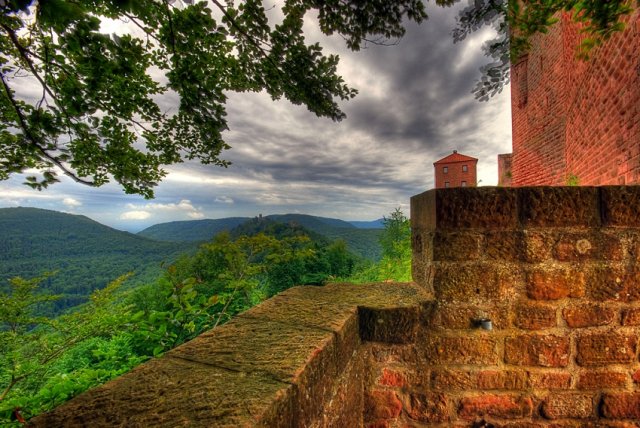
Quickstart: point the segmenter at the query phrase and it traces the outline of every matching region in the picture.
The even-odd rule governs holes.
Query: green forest
[[[409,221],[399,209],[384,218],[384,229],[377,231],[381,258],[376,263],[353,253],[345,241],[325,236],[283,216],[279,218],[256,217],[218,234],[209,241],[198,246],[154,241],[108,228],[83,217],[40,210],[8,213],[1,209],[0,220],[14,239],[6,241],[0,266],[16,266],[15,258],[47,259],[47,271],[25,270],[31,275],[11,276],[8,269],[3,270],[3,287],[0,291],[0,425],[18,425],[39,413],[49,410],[87,389],[105,382],[207,330],[215,328],[239,313],[290,287],[303,284],[320,286],[328,282],[341,281],[363,283],[392,280],[409,282],[411,258]],[[105,286],[95,287],[90,277],[83,279],[83,274],[64,276],[65,271],[74,265],[74,257],[88,257],[93,244],[109,255],[121,254],[122,258],[95,259],[95,264],[121,260],[123,264],[110,268],[119,273]],[[44,214],[52,220],[28,230],[21,230],[31,215],[35,219]],[[28,232],[32,253],[10,246]],[[126,266],[134,266],[138,272],[121,273]],[[100,243],[100,234],[106,234],[105,242]],[[154,268],[142,269],[143,264],[149,264]],[[125,252],[123,241],[131,245]],[[147,254],[149,258],[141,258],[136,254]],[[89,263],[84,274],[92,269]]]

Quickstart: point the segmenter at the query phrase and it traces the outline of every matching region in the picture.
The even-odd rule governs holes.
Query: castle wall
[[[512,66],[513,186],[538,185],[561,185],[577,182],[582,185],[627,184],[640,182],[640,9],[625,19],[626,29],[591,51],[589,60],[585,61],[577,58],[579,43],[585,36],[567,14],[562,15],[559,22],[545,35],[538,35],[533,38],[530,52]]]
[[[365,397],[395,410],[393,396],[402,404],[402,412],[369,411],[364,420],[374,426],[536,427],[635,426],[640,422],[640,364],[638,358],[640,311],[640,189],[635,187],[537,187],[529,188],[490,188],[433,190],[411,198],[415,282],[434,293],[434,300],[425,304],[416,344],[390,347],[371,353],[372,386]],[[492,330],[482,329],[481,319],[491,320]]]

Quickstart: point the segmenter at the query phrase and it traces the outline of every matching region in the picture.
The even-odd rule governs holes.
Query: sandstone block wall
[[[358,427],[363,425],[364,344],[368,341],[391,344],[414,342],[416,336],[421,303],[430,297],[413,284],[332,284],[323,287],[305,286],[291,288],[228,322],[102,386],[90,390],[48,413],[28,421],[32,427],[197,427]]]
[[[549,187],[541,188],[490,188],[433,190],[411,198],[414,259],[414,281],[434,294],[434,301],[425,302],[415,344],[407,345],[367,344],[368,374],[365,383],[365,425],[370,427],[441,426],[470,427],[631,427],[640,425],[640,363],[638,357],[640,327],[640,187]],[[491,320],[492,330],[481,329],[480,320]]]

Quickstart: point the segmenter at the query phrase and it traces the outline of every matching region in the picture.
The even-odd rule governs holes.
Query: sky
[[[156,189],[154,200],[145,200],[142,196],[127,195],[114,183],[95,189],[75,183],[67,178],[43,191],[33,190],[21,184],[25,176],[17,175],[0,183],[0,207],[28,206],[84,215],[114,228],[135,232],[155,224],[169,221],[292,213],[299,213],[351,220],[373,220],[389,214],[398,206],[408,216],[410,197],[434,187],[433,162],[455,151],[477,158],[479,186],[497,184],[497,154],[511,152],[510,87],[486,103],[475,100],[471,91],[480,75],[479,68],[488,61],[480,48],[491,36],[491,28],[484,29],[461,43],[454,44],[451,34],[458,11],[466,2],[452,8],[441,8],[429,3],[426,8],[430,18],[419,25],[407,23],[407,33],[396,46],[371,45],[358,52],[349,52],[340,36],[326,37],[320,34],[311,16],[304,29],[310,40],[320,42],[326,52],[340,54],[339,72],[349,86],[359,90],[357,97],[339,104],[348,117],[339,123],[309,113],[304,106],[295,106],[285,100],[273,101],[267,94],[229,94],[227,105],[229,130],[223,135],[232,148],[222,153],[222,158],[233,162],[227,169],[191,161],[168,167],[169,174]],[[169,98],[166,103],[177,102]]]

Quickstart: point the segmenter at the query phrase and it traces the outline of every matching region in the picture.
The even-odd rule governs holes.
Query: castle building
[[[453,153],[435,162],[434,161],[435,181],[435,187],[440,188],[476,186],[477,182],[477,165],[478,159],[458,153],[455,149]]]
[[[632,14],[624,19],[625,29],[591,50],[589,60],[582,60],[577,57],[579,43],[586,37],[568,13],[563,13],[546,34],[534,35],[529,53],[511,64],[511,89],[513,148],[511,159],[504,155],[499,160],[499,183],[510,185],[502,179],[509,178],[513,186],[578,184],[583,185],[640,184],[640,9],[636,9]]]

